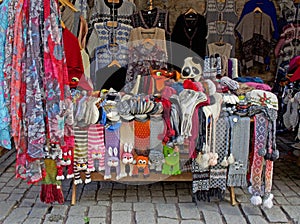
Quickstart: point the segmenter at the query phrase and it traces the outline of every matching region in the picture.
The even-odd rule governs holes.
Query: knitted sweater
[[[78,40],[66,27],[63,31],[64,50],[65,52],[66,59],[68,71],[68,81],[71,82],[73,77],[77,77],[80,81],[81,76],[84,74],[84,70],[83,66],[81,53]]]
[[[172,41],[184,46],[190,49],[199,55],[199,56],[203,57],[205,56],[206,46],[206,41],[207,31],[206,20],[202,15],[198,14],[191,14],[187,15],[181,14],[177,19],[174,28],[173,27],[172,38],[171,36]],[[179,56],[173,49],[173,52],[174,56],[179,57],[184,59],[186,55]],[[185,52],[181,52],[179,53],[183,53]]]
[[[109,27],[106,22],[102,22],[100,23],[94,23],[93,28],[89,29],[90,35],[87,41],[86,47],[89,54],[90,58],[94,58],[95,54],[94,52],[96,48],[100,46],[110,44],[108,43],[114,42],[118,43],[120,45],[127,46],[127,43],[129,39],[130,33],[132,29],[132,26],[120,23],[120,21],[117,26],[118,27]],[[115,40],[111,40],[111,37],[115,38],[113,39]]]
[[[88,39],[94,28],[94,24],[96,23],[108,21],[118,21],[119,23],[128,24],[128,26],[131,22],[130,16],[136,11],[136,7],[134,3],[127,1],[119,0],[120,3],[114,4],[115,3],[110,3],[106,0],[96,0],[98,1],[94,1],[94,6],[91,11],[88,24],[89,30],[88,35]]]
[[[206,10],[205,14],[207,22],[210,22],[218,20],[222,20],[229,21],[233,23],[235,23],[239,20],[238,19],[235,6],[235,1],[233,0],[217,1],[219,0],[208,0],[206,6]]]
[[[277,40],[279,37],[278,27],[277,20],[276,10],[273,2],[268,0],[251,0],[253,1],[249,1],[245,4],[241,15],[238,24],[243,20],[246,15],[254,11],[255,8],[258,7],[266,14],[269,16],[270,16],[274,29],[273,36],[273,38]]]
[[[243,49],[244,55],[244,63],[248,69],[253,66],[253,62],[256,61],[264,64],[264,58],[269,55],[270,49],[270,45],[272,34],[274,31],[274,27],[271,18],[267,14],[263,13],[258,13],[252,12],[246,15],[245,15],[236,28],[242,38]]]
[[[170,35],[169,22],[169,15],[168,11],[158,8],[154,8],[154,9],[146,11],[145,10],[141,10],[137,12],[134,13],[131,17],[132,22],[132,26],[135,28],[140,27],[148,29],[151,28],[157,27],[165,30],[167,40]]]

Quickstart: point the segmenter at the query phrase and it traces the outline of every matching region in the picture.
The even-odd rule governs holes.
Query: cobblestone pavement
[[[290,160],[288,154],[288,146],[292,143],[278,137],[278,146],[285,149],[282,154],[283,158],[275,162],[273,189],[274,198],[274,205],[272,209],[267,209],[250,204],[250,196],[246,189],[236,188],[235,191],[238,205],[232,207],[229,201],[229,195],[227,191],[225,200],[220,202],[198,202],[198,206],[191,202],[191,182],[168,182],[137,186],[106,182],[93,182],[87,185],[77,186],[77,202],[75,206],[70,205],[72,189],[71,181],[63,181],[63,187],[66,200],[64,205],[47,205],[40,202],[39,196],[40,186],[34,186],[28,185],[21,180],[14,177],[14,165],[15,153],[7,154],[2,160],[0,168],[0,223],[7,224],[23,223],[30,224],[42,223],[47,224],[62,223],[71,224],[84,223],[84,217],[89,217],[91,224],[109,223],[114,224],[140,223],[145,224],[171,224],[179,223],[183,224],[220,223],[238,224],[249,223],[254,224],[277,223],[300,223],[300,168],[295,165],[295,160]]]

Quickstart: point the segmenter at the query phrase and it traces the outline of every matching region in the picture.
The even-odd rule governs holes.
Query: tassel
[[[273,193],[272,195],[271,193],[268,198],[263,201],[263,207],[265,207],[269,209],[273,207],[273,201],[272,201],[274,197]]]
[[[229,165],[227,159],[227,157],[225,156],[222,161],[221,164],[221,166],[227,167]]]
[[[262,198],[259,196],[252,196],[250,200],[253,205],[261,205],[262,203]]]
[[[235,161],[235,159],[232,153],[230,153],[230,156],[228,158],[228,164],[230,165],[234,163]]]

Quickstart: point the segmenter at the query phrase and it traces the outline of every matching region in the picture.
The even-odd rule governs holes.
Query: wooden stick
[[[235,195],[234,188],[232,185],[229,190],[230,192],[230,197],[231,205],[234,206],[238,204],[235,198]]]
[[[72,193],[71,205],[75,205],[76,203],[76,186],[74,182],[74,181],[73,179]]]

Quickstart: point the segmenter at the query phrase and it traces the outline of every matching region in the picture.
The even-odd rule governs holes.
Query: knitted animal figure
[[[149,176],[150,175],[150,171],[149,168],[150,162],[148,157],[143,155],[137,155],[133,163],[134,164],[132,174],[133,177],[138,177],[138,174],[140,170],[143,171],[143,175],[145,178]]]
[[[75,185],[83,183],[80,174],[80,172],[85,172],[85,184],[89,183],[91,182],[91,178],[90,173],[87,168],[87,160],[82,158],[75,161],[74,162],[74,183]]]
[[[130,169],[129,174],[129,176],[132,176],[133,166],[134,157],[132,151],[133,147],[132,144],[129,144],[125,143],[123,153],[121,158],[122,158],[121,166],[121,170],[120,177],[126,177],[127,175],[125,168],[128,163]]]
[[[163,163],[165,162],[164,156],[162,152],[157,150],[151,150],[149,155],[150,163],[151,161],[150,169],[153,170],[158,171],[156,172],[161,172],[162,170]]]
[[[179,159],[179,150],[177,147],[173,148],[172,148],[168,146],[164,146],[163,151],[163,152],[165,158],[165,162],[163,165],[162,174],[173,175],[181,174]]]
[[[95,162],[98,162],[97,170],[100,171],[105,170],[105,155],[104,134],[104,128],[102,125],[98,124],[93,124],[89,126],[88,133],[88,170],[91,172],[95,171]]]
[[[113,147],[109,147],[106,153],[105,160],[105,174],[104,179],[111,179],[111,167],[115,167],[116,169],[116,180],[119,180],[120,178],[120,163],[119,154],[119,150],[117,147],[111,148]]]
[[[56,179],[59,180],[64,180],[65,178],[63,174],[63,172],[64,166],[67,170],[67,179],[73,178],[74,176],[73,164],[74,162],[74,137],[72,136],[65,136],[64,138],[65,144],[61,146],[62,152],[62,157],[59,162],[59,164],[57,167],[57,175]]]

